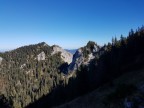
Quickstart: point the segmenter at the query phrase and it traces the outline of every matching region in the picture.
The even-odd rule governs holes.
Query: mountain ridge
[[[144,58],[143,60],[144,55],[143,51],[144,45],[143,46],[144,34],[144,29],[143,27],[138,30],[135,31],[131,30],[128,37],[123,37],[122,35],[120,41],[115,38],[112,39],[112,43],[109,43],[99,48],[94,54],[94,58],[87,63],[89,64],[81,63],[81,65],[76,68],[75,72],[71,72],[67,75],[64,77],[68,78],[67,77],[69,78],[66,80],[67,84],[59,87],[52,93],[42,98],[39,101],[27,107],[29,108],[33,108],[33,107],[37,108],[41,107],[45,108],[49,107],[58,106],[85,94],[89,93],[99,87],[107,83],[109,83],[110,87],[113,86],[113,81],[118,78],[122,75],[124,75],[129,72],[131,72],[135,70],[142,69],[144,65]],[[127,104],[127,97],[125,96],[129,95],[129,87],[133,89],[135,89],[136,88],[130,85],[123,85],[125,86],[121,88],[127,88],[124,90],[124,94],[122,94],[126,99],[125,104]],[[85,58],[89,57],[88,55],[93,51],[91,47],[90,46],[88,51],[87,48],[83,48],[82,47],[83,51],[79,51]],[[120,88],[116,88],[119,90],[111,94],[121,99],[118,94],[122,92],[123,93]],[[114,104],[113,99],[111,102],[101,103],[106,105],[104,108],[106,108],[110,105],[111,106],[112,105],[113,106]],[[118,105],[122,102],[118,101],[117,105]],[[67,103],[64,107],[68,107]],[[99,108],[102,108],[101,104],[100,104]],[[81,55],[77,58],[81,57]],[[119,108],[123,108],[122,106]]]
[[[84,95],[102,86],[109,83],[110,87],[113,86],[113,82],[117,79],[123,75],[127,75],[127,73],[132,73],[132,71],[137,71],[144,68],[144,43],[143,45],[144,38],[144,26],[135,31],[131,30],[129,33],[128,37],[121,36],[121,39],[113,38],[111,43],[106,44],[103,46],[99,46],[94,41],[90,41],[83,47],[79,48],[75,54],[73,55],[56,45],[52,46],[48,45],[44,42],[33,45],[25,46],[19,48],[5,53],[0,53],[0,89],[0,102],[2,102],[2,105],[6,105],[10,108],[37,108],[41,107],[46,108],[57,106],[68,102],[76,98]],[[109,96],[110,101],[102,104],[106,104],[105,108],[109,106],[114,104],[114,101],[115,96],[121,99],[118,94],[121,93],[121,89],[119,87],[117,91],[113,93],[114,97]],[[130,85],[123,85],[124,91],[122,89],[122,96],[127,100],[128,93],[129,89],[135,89],[135,87]],[[122,102],[118,101],[117,106]],[[7,103],[4,102],[7,101]]]
[[[53,48],[45,43],[46,42],[42,42],[37,44],[19,47],[19,48],[7,52],[1,53],[0,54],[0,76],[1,82],[3,78],[5,83],[6,82],[7,82],[6,86],[1,85],[0,88],[0,96],[3,95],[10,102],[11,106],[16,107],[14,108],[20,107],[24,107],[30,103],[33,102],[42,96],[45,95],[51,91],[51,89],[56,88],[54,87],[60,84],[58,83],[63,83],[63,77],[62,79],[63,73],[59,72],[59,68],[64,62],[65,64],[65,60],[61,58],[61,54],[63,50],[59,51],[54,54],[52,54],[53,50]],[[58,81],[53,80],[57,77]],[[65,55],[66,53],[70,54],[69,53],[65,51]],[[23,101],[25,100],[26,97],[27,101]],[[39,95],[36,94],[40,93],[39,94]]]

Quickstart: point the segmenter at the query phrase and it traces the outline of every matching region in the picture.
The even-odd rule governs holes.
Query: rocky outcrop
[[[63,61],[68,63],[69,65],[72,61],[72,59],[73,55],[60,47],[56,45],[54,45],[53,47],[52,45],[52,50],[53,50],[51,54],[52,55],[56,54],[60,52],[61,53],[61,57]]]
[[[80,66],[80,65],[85,64],[83,65],[88,65],[91,60],[95,58],[95,55],[94,57],[93,53],[88,54],[88,58],[86,58],[83,56],[83,52],[82,49],[81,49],[77,50],[78,51],[74,54],[73,58],[73,61],[71,63],[69,67],[69,71],[73,71],[77,70]]]
[[[78,69],[79,66],[83,63],[84,59],[82,51],[82,49],[78,49],[75,54],[74,53],[73,59],[70,65],[68,70],[70,71],[74,71],[74,70]]]
[[[95,44],[93,48],[93,51],[91,52],[95,53],[98,52],[99,48],[96,44]]]
[[[87,65],[88,65],[91,60],[95,58],[95,53],[97,53],[98,52],[100,48],[95,42],[89,41],[86,46],[81,48],[77,50],[73,57],[73,59],[71,63],[68,68],[68,71],[74,71],[78,69],[82,64]]]
[[[0,57],[0,66],[1,64],[3,59],[4,58]]]
[[[42,52],[41,53],[37,55],[37,59],[38,61],[45,60],[45,54],[46,53]]]
[[[86,62],[89,62],[93,59],[95,58],[94,54],[92,53],[88,55],[88,61]]]

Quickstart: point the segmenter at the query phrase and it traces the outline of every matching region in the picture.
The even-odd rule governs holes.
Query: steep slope
[[[70,102],[55,108],[110,108],[143,108],[144,106],[144,69],[141,70],[129,72],[121,76],[113,81],[114,82],[108,83],[90,93],[86,95],[79,97],[76,99]]]
[[[38,44],[21,47],[17,49],[8,52],[2,53],[0,53],[0,83],[1,81],[0,88],[0,95],[2,95],[6,98],[13,108],[23,108],[29,104],[36,101],[37,100],[41,97],[48,94],[49,93],[58,85],[63,83],[63,73],[60,72],[59,68],[63,63],[68,62],[61,58],[63,53],[68,54],[70,54],[64,50],[56,51],[58,52],[53,53],[53,47],[51,47],[44,42]],[[71,58],[69,57],[69,59],[73,59]]]

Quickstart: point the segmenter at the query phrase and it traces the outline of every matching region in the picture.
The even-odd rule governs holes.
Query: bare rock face
[[[74,70],[78,69],[79,66],[83,63],[84,59],[82,51],[82,49],[78,49],[75,54],[74,53],[73,59],[70,65],[68,70],[70,71],[74,71]]]
[[[94,44],[93,53],[98,52],[99,48],[95,45]]]
[[[4,58],[0,57],[0,66],[1,64],[3,59]]]
[[[72,61],[72,59],[73,55],[60,47],[56,45],[55,45],[53,46],[52,47],[53,51],[52,51],[51,55],[53,55],[60,52],[61,53],[61,57],[63,61],[68,63],[69,65]]]
[[[37,54],[37,59],[38,61],[45,60],[45,54],[46,53],[42,52],[38,55]]]
[[[81,48],[77,50],[73,57],[73,59],[71,63],[68,68],[68,71],[71,72],[77,70],[82,64],[87,65],[88,65],[91,60],[95,58],[94,54],[95,56],[95,52],[96,54],[98,52],[100,47],[94,42],[90,41],[89,41],[86,46]]]
[[[96,57],[92,54],[94,53],[90,53],[88,56],[88,58],[87,62],[89,62]]]
[[[95,58],[96,57],[92,54],[94,53],[91,53],[89,54],[87,59],[83,56],[83,52],[82,49],[78,49],[74,55],[73,58],[73,60],[70,65],[68,70],[70,71],[74,71],[78,69],[82,64],[87,65],[88,65],[91,60]]]

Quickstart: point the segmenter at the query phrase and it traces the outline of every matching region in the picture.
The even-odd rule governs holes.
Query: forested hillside
[[[59,68],[64,62],[60,57],[60,53],[57,53],[51,56],[52,48],[45,43],[43,43],[45,42],[34,45],[26,46],[18,48],[18,49],[3,53],[0,54],[1,59],[0,66],[0,93],[2,98],[0,98],[1,99],[6,99],[9,107],[20,108],[22,108],[26,106],[30,103],[35,102],[36,100],[52,91],[56,86],[62,83],[63,83],[62,73],[60,73]]]
[[[132,71],[137,70],[144,68],[144,27],[140,27],[136,31],[132,30],[130,31],[128,36],[126,37],[121,36],[120,41],[116,37],[112,39],[112,42],[104,45],[105,46],[98,46],[95,42],[89,41],[86,46],[82,47],[76,51],[70,64],[66,63],[65,60],[68,61],[67,58],[71,59],[71,55],[59,47],[55,46],[50,46],[43,42],[35,45],[24,46],[14,50],[0,54],[0,105],[4,108],[40,108],[40,107],[44,108],[48,108],[66,103],[77,97],[88,93],[100,87],[106,83],[112,86],[114,82],[113,81],[120,76]]]
[[[136,31],[132,30],[129,32],[129,36],[125,37],[124,38],[121,34],[121,39],[119,40],[118,41],[116,37],[112,39],[112,42],[105,45],[101,47],[96,47],[98,48],[96,52],[93,52],[94,45],[97,45],[93,42],[89,42],[85,47],[79,48],[82,50],[79,52],[83,53],[81,55],[87,60],[86,58],[91,54],[93,54],[94,58],[92,59],[87,63],[81,63],[81,66],[77,68],[76,72],[71,72],[67,74],[73,76],[68,79],[68,85],[62,86],[60,86],[49,95],[45,96],[39,100],[35,103],[29,106],[30,108],[34,107],[38,108],[41,106],[44,108],[48,108],[48,107],[60,105],[60,104],[65,103],[79,96],[86,94],[107,83],[112,86],[113,84],[113,80],[117,78],[122,75],[132,71],[137,70],[144,68],[144,27],[140,27]],[[128,91],[125,92],[128,93]],[[104,106],[107,107],[109,106]]]

